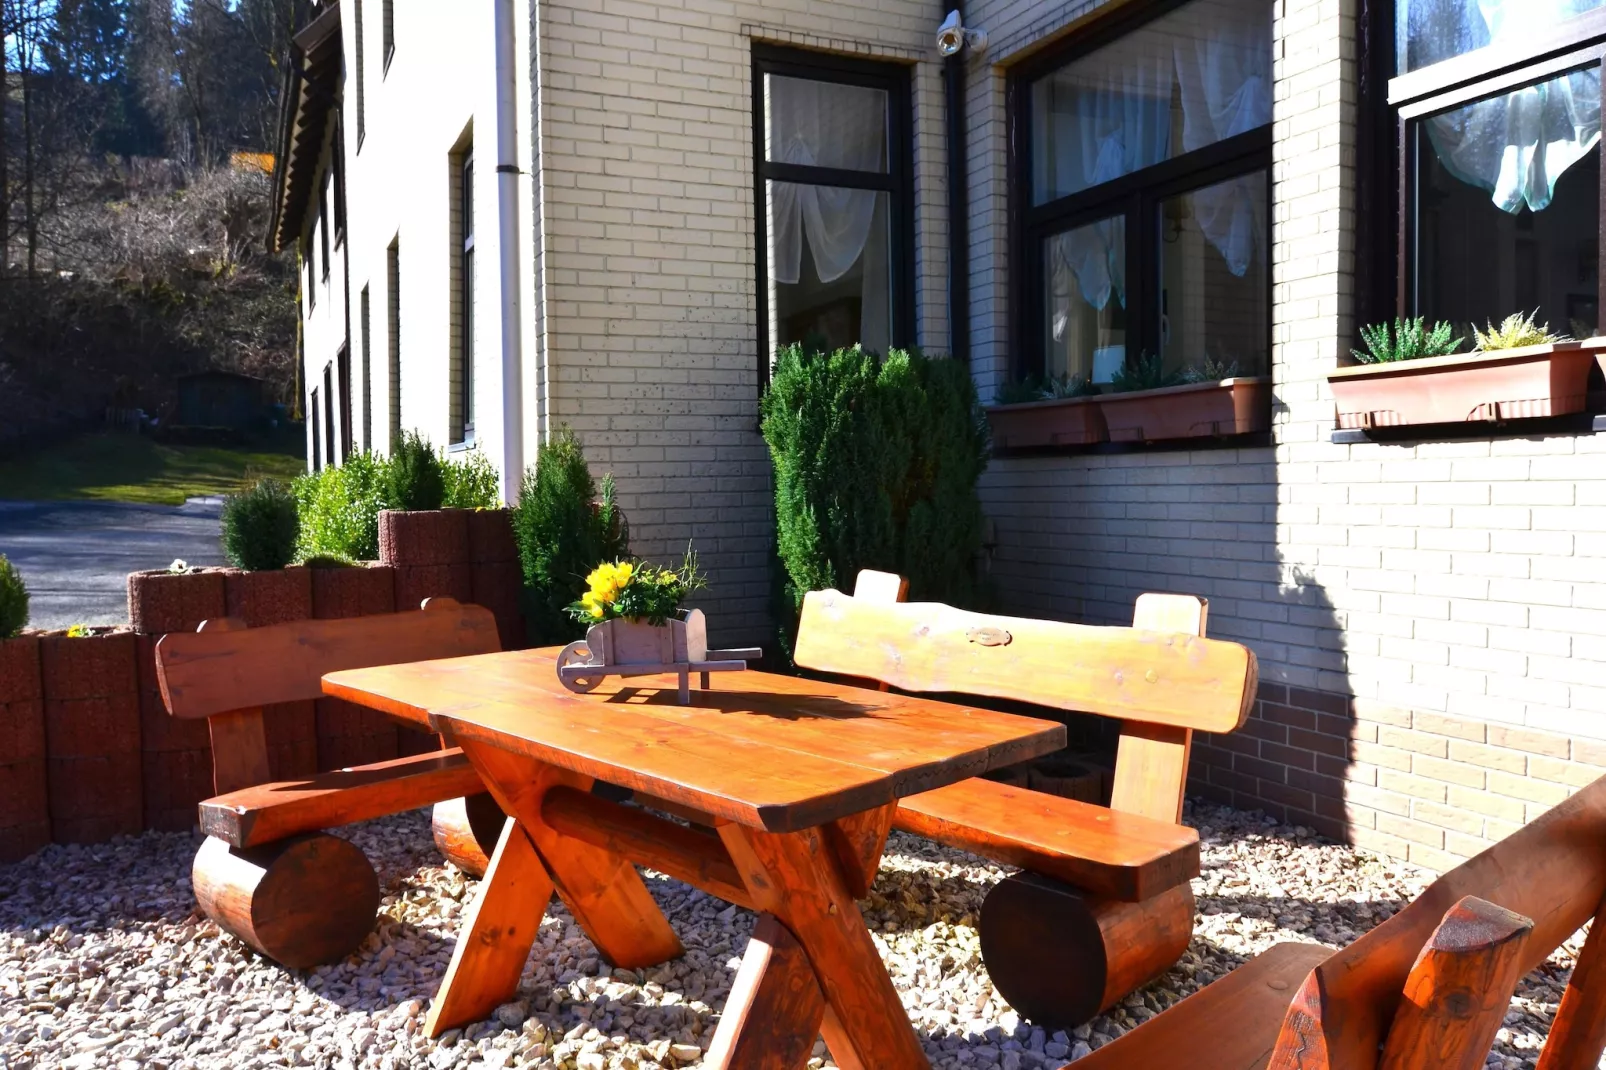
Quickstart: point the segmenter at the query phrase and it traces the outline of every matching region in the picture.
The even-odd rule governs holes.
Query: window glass
[[[1488,98],[1414,123],[1417,160],[1416,219],[1417,310],[1421,315],[1450,321],[1470,340],[1470,327],[1500,320],[1509,313],[1537,311],[1536,319],[1558,332],[1585,338],[1597,332],[1601,91],[1598,67]]]
[[[768,187],[769,278],[773,344],[778,347],[798,342],[834,349],[858,344],[881,353],[891,347],[892,298],[888,258],[890,197],[888,192],[770,181]]]
[[[1194,0],[1112,43],[1035,81],[1031,87],[1033,204],[1041,204],[1067,196],[1270,123],[1272,104],[1272,5],[1262,0]]]
[[[1108,383],[1126,359],[1126,310],[1127,296],[1125,216],[1116,216],[1049,236],[1043,243],[1043,276],[1047,311],[1044,344],[1046,376],[1056,378],[1067,375]]]
[[[1264,375],[1269,369],[1270,318],[1266,212],[1268,197],[1266,172],[1255,172],[1162,201],[1159,208],[1161,282],[1160,297],[1160,351],[1166,372],[1190,369],[1211,379],[1242,375]]]
[[[1496,43],[1518,43],[1536,27],[1548,27],[1573,16],[1606,5],[1606,0],[1395,0],[1397,65],[1402,74]]]
[[[888,168],[888,93],[882,89],[769,74],[765,76],[767,112],[765,130],[767,160],[780,163],[885,173]]]

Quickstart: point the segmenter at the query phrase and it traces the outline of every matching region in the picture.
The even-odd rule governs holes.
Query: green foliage
[[[982,517],[975,486],[987,462],[988,433],[967,368],[958,362],[893,349],[883,361],[857,347],[824,354],[793,346],[780,351],[762,408],[763,430],[775,469],[778,554],[785,573],[779,593],[783,644],[793,630],[803,596],[809,590],[850,587],[861,567],[897,572],[910,578],[912,597],[964,604],[976,598],[974,559],[981,545]]]
[[[306,568],[317,569],[333,569],[353,567],[358,563],[354,561],[343,557],[332,555],[313,555],[302,559],[300,563]]]
[[[388,463],[383,459],[366,452],[347,458],[344,464],[301,475],[293,484],[300,517],[300,533],[296,554],[303,560],[323,556],[352,560],[372,560],[378,558],[378,515],[381,510],[392,507],[389,496]]]
[[[565,641],[581,636],[584,630],[570,618],[566,610],[587,588],[586,576],[598,562],[620,560],[628,555],[628,525],[616,502],[612,476],[605,476],[600,489],[590,473],[578,437],[565,426],[539,448],[536,460],[523,477],[519,503],[513,508],[511,518],[524,576],[525,617],[533,640],[545,643]]]
[[[1533,322],[1538,312],[1537,307],[1532,313],[1514,313],[1505,318],[1498,327],[1488,323],[1487,333],[1472,327],[1476,342],[1475,351],[1484,352],[1546,344],[1570,340],[1566,335],[1555,334],[1550,331],[1548,322],[1540,327]]]
[[[1097,385],[1078,375],[1064,374],[1056,377],[1042,378],[1035,375],[1007,383],[996,392],[995,403],[1002,405],[1025,403],[1049,399],[1062,399],[1097,396],[1101,393]]]
[[[1181,370],[1166,372],[1161,355],[1144,353],[1117,370],[1111,379],[1114,392],[1126,392],[1155,389],[1178,385],[1186,380]]]
[[[1426,326],[1424,316],[1413,319],[1398,318],[1391,324],[1387,322],[1361,327],[1360,332],[1367,351],[1352,349],[1352,354],[1362,364],[1389,363],[1451,354],[1457,350],[1463,341],[1462,337],[1452,337],[1453,329],[1449,322],[1439,321],[1431,329]]]
[[[685,559],[678,569],[661,568],[644,561],[606,562],[599,565],[585,578],[589,590],[578,600],[565,609],[574,621],[586,627],[600,621],[619,618],[661,626],[678,611],[689,594],[706,586],[706,578],[699,570],[695,553],[688,547]]]
[[[496,468],[482,450],[476,449],[464,452],[461,460],[448,459],[444,466],[444,506],[448,508],[475,509],[489,509],[501,507],[500,480]]]
[[[1198,365],[1190,365],[1182,369],[1179,375],[1179,382],[1187,384],[1210,382],[1217,382],[1242,375],[1237,361],[1228,359],[1222,360],[1207,356],[1203,363]]]
[[[428,441],[414,431],[407,431],[384,469],[386,497],[392,508],[407,510],[433,510],[441,508],[445,500],[446,480],[443,462]]]
[[[29,594],[19,571],[4,555],[0,553],[0,640],[14,637],[27,625],[29,617]]]
[[[299,530],[296,498],[285,484],[273,479],[262,479],[242,493],[226,497],[221,516],[223,551],[231,564],[248,571],[262,571],[282,568],[294,559]]]

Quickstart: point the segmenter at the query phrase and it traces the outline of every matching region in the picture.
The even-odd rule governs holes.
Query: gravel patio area
[[[421,1034],[424,1012],[448,960],[476,883],[441,862],[430,840],[427,812],[419,811],[346,829],[378,867],[383,895],[380,928],[349,961],[305,973],[285,970],[258,957],[196,914],[188,872],[197,840],[188,835],[155,833],[90,848],[54,846],[0,872],[0,1067],[178,1068],[272,1066],[429,1068],[523,1066],[572,1070],[667,1070],[700,1064],[753,924],[753,915],[665,877],[647,881],[688,948],[685,958],[648,971],[610,971],[559,905],[549,912],[521,983],[519,1002],[502,1006],[493,1019],[430,1041]],[[897,832],[864,913],[936,1068],[1055,1068],[1102,1044],[1278,941],[1298,938],[1340,946],[1389,916],[1431,879],[1412,867],[1272,824],[1259,815],[1191,804],[1186,819],[1202,833],[1204,875],[1194,883],[1201,918],[1185,958],[1158,982],[1071,1035],[1032,1028],[996,997],[982,965],[974,922],[986,889],[1008,870]],[[1580,942],[1577,936],[1520,988],[1488,1064],[1498,1068],[1532,1067]]]

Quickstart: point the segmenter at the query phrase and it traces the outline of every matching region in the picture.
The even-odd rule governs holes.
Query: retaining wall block
[[[318,699],[315,704],[317,769],[325,771],[392,759],[397,756],[397,727],[395,721],[376,711],[337,699]],[[394,569],[380,564],[363,567],[313,570],[313,616],[318,619],[341,619],[394,612]]]
[[[193,631],[202,621],[226,616],[223,569],[211,569],[177,574],[159,570],[130,573],[127,578],[129,624],[137,634],[159,635],[175,631]]]
[[[469,517],[472,511],[453,509],[412,511],[386,510],[379,514],[379,540],[380,560],[383,564],[401,566],[462,564],[469,562]]]
[[[286,569],[255,572],[231,570],[225,574],[225,596],[228,615],[242,620],[250,627],[260,627],[312,618],[313,569],[291,567]],[[265,705],[264,714],[270,771],[275,779],[293,779],[312,775],[317,769],[316,716],[313,701]]]
[[[518,562],[518,553],[514,537],[510,511],[506,509],[467,511],[466,520],[468,531],[468,559],[471,563],[478,564]]]
[[[31,635],[0,641],[0,863],[14,862],[34,852],[51,841],[47,779],[47,758],[39,643],[38,637]]]
[[[525,648],[525,625],[521,610],[522,570],[517,562],[475,564],[472,569],[472,602],[491,611],[495,617],[503,651]]]
[[[115,632],[79,638],[48,634],[40,637],[40,659],[44,703],[48,792],[52,835],[57,843],[98,843],[120,834],[137,834],[143,827],[141,732],[136,636],[131,632]]]
[[[462,603],[473,602],[473,569],[466,561],[454,564],[397,566],[395,570],[394,600],[397,611],[418,609],[424,600],[431,597],[448,596]]]

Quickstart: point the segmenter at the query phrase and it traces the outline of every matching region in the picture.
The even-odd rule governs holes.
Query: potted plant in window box
[[[996,404],[985,409],[995,448],[1005,450],[1051,446],[1088,445],[1105,441],[1109,435],[1097,402],[1099,390],[1080,377],[1062,376],[1046,381],[1030,378],[1022,382],[1009,384],[999,391]]]
[[[1471,354],[1455,353],[1462,341],[1444,321],[1427,328],[1424,318],[1402,319],[1362,329],[1366,351],[1352,350],[1360,365],[1337,370],[1327,375],[1336,403],[1338,427],[1349,429],[1546,417],[1582,412],[1586,408],[1589,376],[1599,354],[1606,352],[1606,337],[1577,341],[1549,333],[1548,325],[1536,326],[1532,314],[1514,314],[1486,333],[1473,328],[1477,347]]]
[[[1202,365],[1168,373],[1163,370],[1161,357],[1146,355],[1117,373],[1113,381],[1115,392],[1101,397],[1100,405],[1112,442],[1145,442],[1245,434],[1270,430],[1270,376],[1240,376],[1236,362],[1207,359]]]

